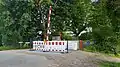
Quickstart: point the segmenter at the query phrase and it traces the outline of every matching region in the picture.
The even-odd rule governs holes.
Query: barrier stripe
[[[50,6],[49,11],[48,18],[48,22],[47,27],[48,25],[47,34],[47,39],[46,37],[47,41],[49,40],[49,36],[48,35],[50,31],[50,17],[52,9],[52,6]]]
[[[58,42],[56,42],[56,45],[58,45]]]

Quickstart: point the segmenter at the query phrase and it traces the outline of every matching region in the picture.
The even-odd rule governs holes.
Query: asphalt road
[[[47,66],[53,62],[51,61],[46,59],[46,56],[45,58],[42,54],[42,56],[38,55],[31,55],[23,53],[27,50],[11,50],[9,51],[0,51],[0,67],[49,67]]]
[[[118,61],[119,63],[120,59],[110,57],[95,53],[86,52],[84,51],[72,51],[66,54],[57,53],[53,52],[43,52],[37,51],[21,50],[10,50],[8,51],[0,51],[0,67],[99,67],[99,62],[101,62],[101,60],[106,61],[115,61],[113,62]]]

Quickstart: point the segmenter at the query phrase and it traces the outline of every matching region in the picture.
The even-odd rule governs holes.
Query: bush
[[[14,45],[10,46],[4,45],[5,46],[0,46],[0,51],[4,50],[8,50],[19,49],[26,49],[30,48],[30,45],[27,43],[22,44],[17,46],[12,46]]]
[[[118,44],[118,40],[116,35],[112,32],[108,32],[112,30],[106,30],[108,31],[104,30],[103,31],[104,27],[102,30],[98,31],[98,30],[93,32],[93,39],[96,40],[96,44],[92,47],[95,47],[96,51],[105,53],[109,53],[112,54],[110,53],[117,55],[118,53],[117,48]],[[105,27],[105,29],[106,29],[106,28]],[[102,32],[102,33],[101,34],[101,32]]]
[[[5,50],[16,49],[10,46],[1,46],[0,49],[0,51]]]
[[[29,48],[29,44],[25,43],[26,44],[23,44],[22,48],[24,49]]]
[[[90,46],[87,46],[83,49],[86,51],[91,52],[95,52],[96,51],[95,48],[95,46],[94,48],[91,44]]]

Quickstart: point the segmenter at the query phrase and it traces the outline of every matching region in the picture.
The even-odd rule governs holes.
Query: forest
[[[120,53],[120,0],[94,0],[96,1],[90,0],[0,0],[0,46],[12,46],[16,47],[20,45],[19,44],[18,42],[22,41],[23,42],[29,42],[31,38],[34,41],[37,35],[37,32],[41,30],[43,35],[44,33],[45,35],[47,28],[48,18],[49,8],[50,4],[52,6],[51,21],[50,27],[51,29],[51,37],[59,33],[57,32],[72,31],[73,33],[75,38],[79,40],[96,40],[96,42],[92,47],[91,49],[97,51],[107,53],[112,53],[116,55],[119,53]],[[81,36],[79,36],[79,33],[83,31],[86,27],[92,27],[92,32],[90,32]],[[64,38],[71,40],[70,36],[68,35],[64,36]]]

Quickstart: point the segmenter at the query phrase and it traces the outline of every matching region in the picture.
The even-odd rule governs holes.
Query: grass
[[[120,61],[119,63],[115,62],[111,62],[103,61],[104,62],[100,62],[99,67],[120,67]],[[98,52],[93,48],[95,47],[89,46],[88,46],[84,48],[85,51],[90,52]],[[120,58],[120,54],[119,52],[118,56],[113,55],[115,54],[110,54],[106,53],[108,54],[104,53],[99,53],[102,55],[113,57],[118,58]]]
[[[0,46],[0,51],[7,50],[12,50],[23,49],[28,49],[25,47],[21,48],[9,46]]]
[[[120,67],[120,63],[115,62],[111,62],[103,61],[105,62],[101,62],[99,67]]]
[[[95,48],[91,46],[86,46],[84,49],[85,51],[90,52],[96,52]]]
[[[116,56],[113,54],[106,54],[109,56],[117,58],[120,58],[120,54],[119,52],[118,56]]]
[[[91,52],[97,52],[94,47],[90,46],[88,46],[84,48],[84,51]],[[119,52],[117,56],[116,56],[113,54],[101,52],[100,53],[104,55],[113,57],[120,58],[120,54]]]
[[[0,49],[0,51],[5,50],[15,49],[13,47],[7,46],[1,46]]]

